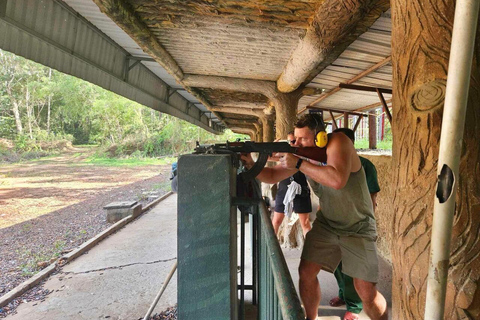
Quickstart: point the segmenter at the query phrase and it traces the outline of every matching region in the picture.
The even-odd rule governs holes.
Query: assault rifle
[[[257,176],[265,166],[269,156],[276,153],[291,153],[303,159],[313,160],[319,162],[326,162],[327,158],[326,153],[326,148],[312,147],[294,147],[286,142],[256,142],[246,141],[244,142],[227,142],[224,144],[201,145],[197,142],[194,154],[229,154],[233,155],[234,161],[239,164],[239,159],[238,155],[244,153],[259,153],[258,159],[253,167],[249,170],[241,174],[242,179],[245,181],[251,180]]]

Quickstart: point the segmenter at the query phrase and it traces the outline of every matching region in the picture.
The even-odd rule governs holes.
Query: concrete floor
[[[43,302],[22,303],[17,309],[17,314],[8,316],[7,320],[35,320],[45,319],[49,320],[80,319],[110,319],[135,320],[143,317],[162,285],[176,258],[176,194],[161,202],[153,209],[102,242],[87,253],[63,267],[60,272],[52,276],[45,282],[44,287],[52,291]],[[322,300],[318,319],[327,320],[340,320],[345,312],[345,308],[332,308],[328,306],[328,301],[337,294],[338,289],[333,275],[322,271],[319,276],[322,292]],[[157,313],[176,304],[177,279],[175,274],[153,313]],[[391,306],[391,267],[383,260],[380,266],[381,273],[379,287]],[[298,274],[297,269],[301,250],[297,249],[283,249],[294,282],[298,289]],[[250,280],[251,270],[249,240],[249,228],[246,227],[247,234],[246,263],[246,278]],[[247,319],[255,319],[255,308],[247,305]],[[251,294],[247,291],[246,302],[251,301]],[[361,320],[369,319],[362,313]]]
[[[170,196],[144,215],[105,240],[85,254],[63,267],[61,272],[50,277],[43,286],[53,292],[47,296],[45,301],[40,303],[36,302],[23,303],[17,309],[17,314],[5,318],[11,320],[35,320],[46,319],[50,320],[71,319],[138,319],[143,317],[157,294],[176,259],[176,196]],[[175,274],[153,313],[159,312],[176,304],[176,276]]]

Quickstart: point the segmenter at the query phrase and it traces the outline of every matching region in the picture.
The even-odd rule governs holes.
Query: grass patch
[[[80,148],[85,148],[89,149],[98,147],[101,145],[97,144],[74,144],[73,147]]]
[[[44,151],[32,151],[20,152],[12,150],[0,152],[0,163],[4,163],[8,164],[13,163],[17,163],[31,161],[35,161],[42,160],[55,155],[50,152]]]
[[[391,139],[390,141],[385,139],[384,141],[378,141],[377,144],[377,149],[384,150],[392,150],[392,143]],[[369,143],[368,139],[364,139],[360,140],[356,140],[355,143],[355,148],[358,149],[369,149]]]
[[[58,240],[54,242],[53,246],[50,250],[46,250],[39,252],[34,253],[30,249],[26,249],[22,251],[17,251],[17,256],[24,261],[19,267],[22,272],[22,276],[33,276],[41,270],[39,263],[43,263],[50,264],[52,259],[56,259],[60,256],[66,245],[65,241]]]
[[[159,183],[153,185],[152,190],[153,191],[160,190],[164,190],[171,191],[171,180],[169,180]]]
[[[158,165],[164,165],[171,164],[176,161],[177,161],[177,157],[152,158],[118,158],[98,157],[94,156],[85,160],[86,163],[96,165],[103,166],[116,167],[129,166],[133,167],[137,166]]]

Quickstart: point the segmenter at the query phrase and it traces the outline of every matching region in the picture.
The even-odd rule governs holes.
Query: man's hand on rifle
[[[241,153],[240,158],[241,161],[246,168],[249,169],[255,164],[255,162],[252,157],[250,153]]]
[[[279,161],[282,168],[287,169],[297,169],[296,166],[298,162],[299,158],[293,154],[291,153],[277,153],[279,154],[275,154],[280,156],[280,161]]]

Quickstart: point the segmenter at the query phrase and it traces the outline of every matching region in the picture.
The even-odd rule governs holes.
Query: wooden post
[[[369,149],[376,149],[377,147],[377,142],[376,117],[375,112],[374,110],[369,112]]]
[[[363,117],[364,116],[358,116],[358,118],[354,126],[353,130],[355,133],[359,125],[360,124]],[[363,135],[363,132],[362,133]]]
[[[333,111],[329,111],[332,121],[333,130],[339,129],[338,128],[338,126],[334,116],[332,112]]]
[[[387,104],[383,96],[382,92],[378,89],[376,89],[376,91],[378,95],[381,102],[383,108],[385,112],[386,113],[389,120],[390,124],[392,124],[392,116],[390,112]]]
[[[349,114],[348,112],[344,112],[344,128],[348,128],[349,126]]]
[[[381,141],[385,140],[384,139],[385,129],[385,113],[382,113],[381,120]]]

